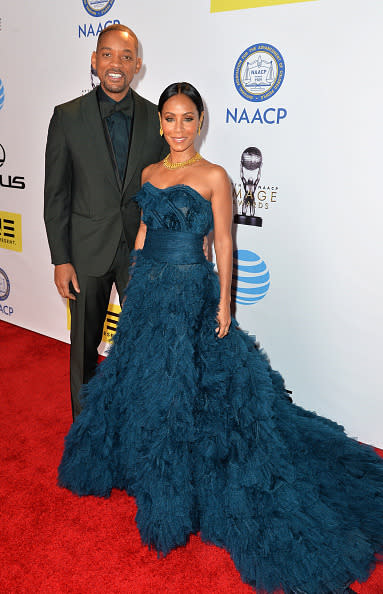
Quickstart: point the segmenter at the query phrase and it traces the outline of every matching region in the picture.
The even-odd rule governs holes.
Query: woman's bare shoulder
[[[221,166],[217,164],[212,163],[208,161],[204,160],[203,165],[205,174],[211,188],[221,188],[230,186],[230,181],[227,173],[225,169]]]
[[[141,176],[141,180],[142,184],[143,184],[151,178],[160,168],[162,164],[162,161],[149,165],[143,169]]]
[[[224,182],[229,179],[226,170],[221,166],[217,164],[208,161],[204,159],[202,163],[204,168],[204,172],[212,181],[219,182]]]

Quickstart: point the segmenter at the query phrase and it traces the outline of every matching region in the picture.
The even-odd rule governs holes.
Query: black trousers
[[[81,411],[81,407],[79,395],[82,384],[87,383],[94,374],[97,366],[98,354],[98,347],[102,338],[103,327],[108,307],[112,285],[115,283],[118,291],[120,303],[122,303],[124,290],[128,282],[129,270],[129,250],[125,240],[121,240],[118,247],[114,260],[109,270],[104,276],[94,277],[78,273],[80,292],[77,296],[76,301],[70,300],[71,321],[70,374],[70,383],[73,421]]]

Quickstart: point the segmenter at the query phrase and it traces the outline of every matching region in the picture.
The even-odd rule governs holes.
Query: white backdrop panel
[[[382,111],[374,105],[383,88],[378,67],[382,21],[381,0],[369,0],[367,7],[354,0],[323,0],[210,14],[208,1],[148,2],[135,5],[117,0],[103,18],[94,18],[85,11],[82,0],[71,0],[65,3],[0,0],[0,78],[4,86],[5,100],[0,112],[0,143],[7,153],[0,174],[25,177],[25,190],[1,187],[0,211],[22,214],[22,252],[0,248],[0,268],[6,272],[11,284],[10,296],[0,303],[1,319],[68,342],[66,305],[56,293],[42,218],[43,200],[43,161],[47,128],[54,106],[90,90],[90,55],[97,41],[92,32],[116,19],[132,27],[140,37],[144,66],[134,85],[137,91],[155,102],[166,84],[187,79],[199,88],[206,104],[206,119],[199,149],[209,159],[225,166],[237,191],[241,186],[239,158],[246,147],[259,147],[263,157],[260,186],[277,188],[275,201],[257,210],[263,221],[262,228],[234,224],[233,229],[237,248],[254,252],[266,261],[272,281],[267,295],[253,306],[237,305],[236,312],[242,327],[254,333],[269,354],[274,367],[282,372],[295,401],[343,423],[350,434],[383,447],[381,424],[383,409],[380,384],[382,311],[381,306],[382,282],[380,268],[382,249],[380,225],[383,207],[380,198],[380,137]],[[244,50],[256,43],[273,44],[283,56],[287,73],[278,92],[265,102],[250,102],[240,96],[233,83],[234,65]],[[226,121],[227,108],[240,114],[245,107],[250,120],[258,107],[261,114],[268,108],[287,110],[287,116],[277,124]],[[12,315],[4,313],[4,304],[13,307]]]

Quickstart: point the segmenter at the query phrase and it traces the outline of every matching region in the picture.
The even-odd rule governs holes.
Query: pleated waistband
[[[189,264],[202,263],[206,260],[203,251],[203,235],[189,232],[183,232],[164,229],[153,229],[147,228],[145,243],[142,252],[143,256],[161,262],[165,262],[173,264]]]

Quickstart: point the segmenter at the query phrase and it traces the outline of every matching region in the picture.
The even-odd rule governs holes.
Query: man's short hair
[[[111,31],[119,31],[127,33],[133,36],[134,39],[137,52],[138,52],[138,39],[136,35],[133,30],[126,26],[121,24],[112,24],[105,28],[100,32],[98,37],[96,51],[99,49],[101,40],[103,35]]]

